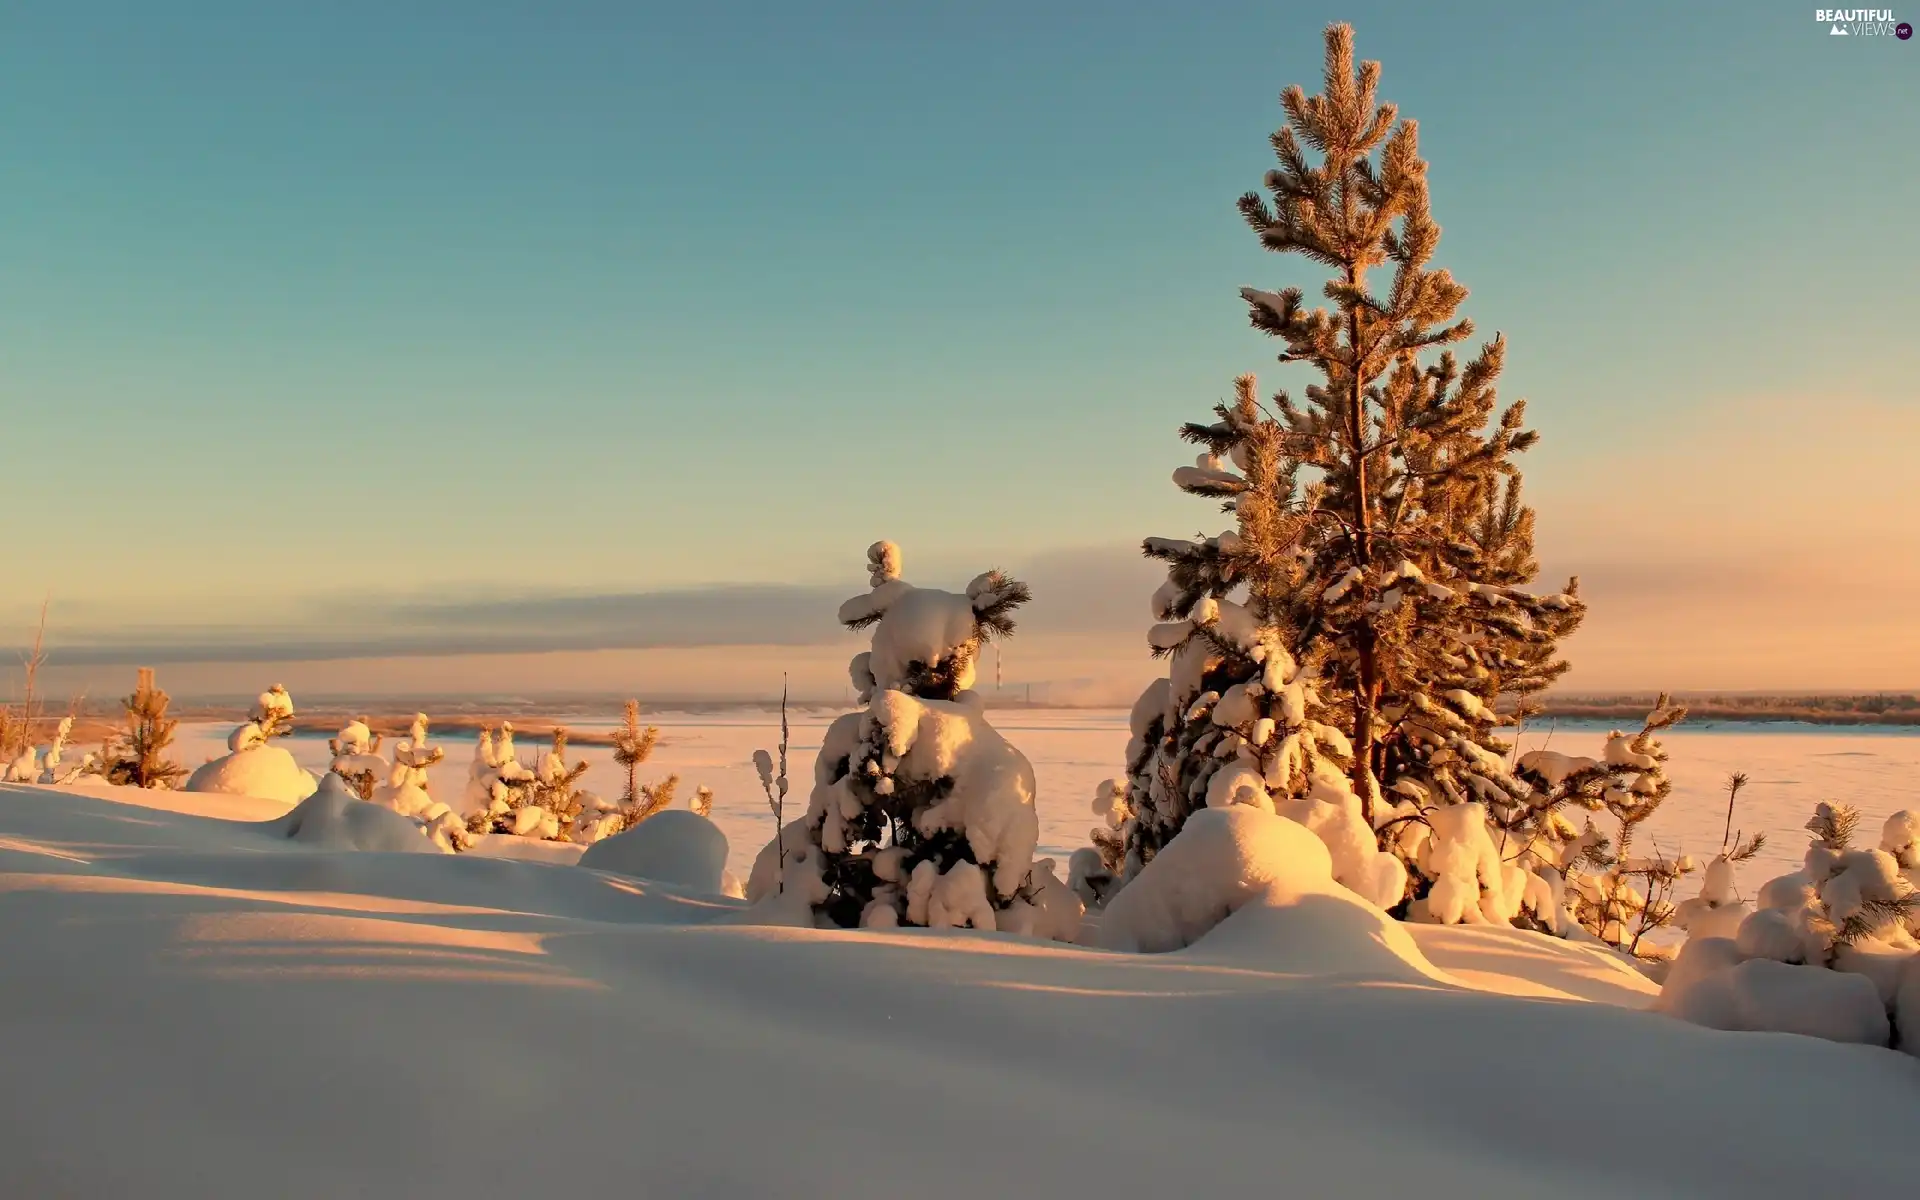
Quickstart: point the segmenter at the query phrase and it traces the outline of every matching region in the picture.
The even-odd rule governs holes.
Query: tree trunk
[[[1354,754],[1350,780],[1361,802],[1362,814],[1370,826],[1374,823],[1377,785],[1373,762],[1375,755],[1374,720],[1379,692],[1376,634],[1363,610],[1355,640],[1358,675],[1354,698]],[[1371,502],[1366,453],[1367,436],[1364,385],[1357,312],[1349,303],[1347,318],[1348,343],[1351,356],[1349,410],[1353,471],[1355,562],[1363,571],[1370,570],[1372,550]],[[1351,260],[1344,271],[1350,287],[1358,287],[1362,272]]]

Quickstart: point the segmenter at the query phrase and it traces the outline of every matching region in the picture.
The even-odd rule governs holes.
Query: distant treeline
[[[469,734],[510,719],[520,734],[546,737],[556,724],[573,727],[572,742],[582,745],[607,744],[607,732],[578,729],[578,723],[608,724],[618,716],[618,708],[597,697],[454,698],[369,698],[352,702],[329,698],[301,708],[294,727],[304,733],[334,733],[349,716],[365,715],[374,730],[388,737],[403,735],[414,711],[427,711],[438,734]],[[1678,694],[1676,698],[1688,707],[1690,720],[1789,721],[1841,725],[1881,724],[1920,726],[1920,693],[1776,695]],[[1585,695],[1549,695],[1544,698],[1544,716],[1570,719],[1635,720],[1645,716],[1657,697],[1651,692]],[[97,700],[78,706],[73,742],[88,745],[121,724],[111,707]],[[175,711],[185,721],[229,723],[245,720],[245,704],[200,702],[182,705]],[[661,701],[643,706],[649,711],[722,713],[764,709],[766,705],[708,701]],[[816,700],[795,705],[796,713],[829,714],[844,711],[841,705]],[[991,708],[1074,708],[1071,704],[1032,704],[989,697]]]
[[[1676,698],[1688,708],[1690,720],[1795,721],[1824,724],[1871,724],[1920,725],[1920,693],[1873,693],[1869,694],[1764,695],[1681,695]],[[1546,717],[1609,719],[1643,716],[1655,698],[1650,694],[1622,694],[1601,696],[1549,695],[1544,701]]]

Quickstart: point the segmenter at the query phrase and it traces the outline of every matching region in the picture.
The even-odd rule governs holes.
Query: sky
[[[1142,536],[1213,531],[1219,515],[1171,486],[1179,422],[1204,416],[1242,371],[1297,388],[1247,322],[1238,287],[1319,286],[1312,264],[1262,252],[1232,206],[1266,171],[1284,85],[1317,86],[1323,25],[1352,21],[1361,56],[1383,61],[1382,95],[1420,123],[1445,265],[1472,290],[1464,314],[1510,340],[1502,397],[1523,398],[1544,441],[1524,462],[1547,571],[1580,575],[1593,612],[1570,646],[1570,688],[1920,688],[1920,551],[1910,479],[1920,435],[1920,252],[1907,226],[1920,206],[1920,43],[1832,35],[1809,8],[1778,3],[1589,6],[1216,3],[330,3],[9,4],[0,30],[0,502],[15,517],[0,579],[0,639],[24,642],[45,598],[54,676],[73,689],[118,690],[129,663],[160,662],[178,690],[251,691],[269,670],[307,689],[765,693],[785,668],[823,692],[839,688],[848,638],[832,627],[833,602],[864,588],[864,547],[882,536],[904,545],[909,579],[951,587],[996,564],[1031,575],[1037,598],[1003,670],[1056,695],[1120,696],[1150,675]]]

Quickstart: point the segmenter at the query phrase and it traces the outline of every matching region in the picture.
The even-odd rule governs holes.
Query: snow
[[[929,667],[951,661],[955,648],[965,644],[974,636],[975,612],[968,595],[927,588],[918,588],[897,579],[883,585],[883,591],[851,599],[841,610],[844,621],[853,607],[885,617],[875,629],[867,669],[881,689],[906,683],[916,663]],[[974,674],[970,659],[956,677],[956,688],[965,689],[973,686]]]
[[[1683,1020],[1718,1030],[1795,1033],[1836,1042],[1886,1046],[1890,1036],[1887,1010],[1872,981],[1863,975],[1795,965],[1762,957],[1742,958],[1743,951],[1723,938],[1689,939],[1673,967],[1658,1007]]]
[[[418,853],[436,853],[436,848],[423,834],[419,825],[389,808],[357,799],[339,776],[329,774],[314,792],[272,826],[280,835],[318,849]]]
[[[576,865],[584,855],[587,845],[575,842],[549,841],[506,834],[483,834],[473,836],[464,854],[477,857],[544,863],[552,865]]]
[[[1264,821],[1318,869],[1290,904],[1249,903],[1186,950],[1144,957],[971,931],[845,931],[781,926],[732,901],[591,870],[461,855],[323,850],[277,833],[278,802],[218,794],[0,787],[1,1025],[9,1036],[0,1107],[0,1195],[250,1196],[620,1194],[978,1197],[985,1179],[1006,1195],[1266,1195],[1279,1175],[1296,1194],[1615,1198],[1626,1192],[1741,1197],[1898,1194],[1920,1170],[1911,1124],[1920,1064],[1908,1056],[1807,1038],[1718,1032],[1633,1009],[1644,997],[1582,947],[1512,931],[1402,926],[1390,944],[1383,917],[1328,889],[1325,849],[1301,828],[1249,809],[1201,813],[1198,821]],[[1566,1097],[1602,1112],[1644,1112],[1627,1154],[1614,1136],[1569,1136]],[[829,1096],[872,1098],[831,1120],[815,1115]],[[519,1129],[551,1129],[549,1152],[530,1153]],[[1071,794],[1081,837],[1090,783]]]
[[[184,790],[195,792],[213,792],[248,796],[294,804],[316,793],[318,782],[314,775],[301,767],[289,750],[262,742],[210,761],[193,771],[184,785]]]
[[[1163,952],[1193,944],[1229,915],[1247,904],[1285,905],[1305,894],[1339,894],[1325,844],[1304,826],[1245,805],[1198,810],[1181,830],[1106,907],[1098,932],[1101,946],[1132,951]]]
[[[710,894],[722,894],[728,854],[728,839],[711,820],[687,809],[675,809],[656,814],[629,830],[590,845],[577,861],[580,866],[635,878],[651,880]]]

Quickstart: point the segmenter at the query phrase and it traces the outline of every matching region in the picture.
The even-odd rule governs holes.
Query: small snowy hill
[[[1299,907],[1246,907],[1187,949],[1160,955],[1120,954],[977,933],[829,932],[758,925],[740,902],[580,867],[463,856],[347,851],[285,835],[286,804],[221,795],[3,786],[0,798],[0,1197],[463,1197],[541,1195],[912,1197],[1541,1196],[1545,1197],[1898,1195],[1920,1174],[1920,1060],[1791,1036],[1718,1033],[1638,1010],[1654,990],[1604,954],[1511,931],[1415,928],[1405,943]]]

